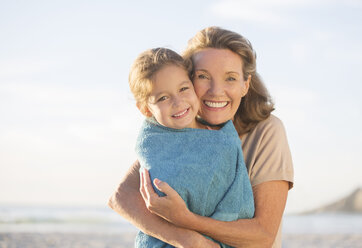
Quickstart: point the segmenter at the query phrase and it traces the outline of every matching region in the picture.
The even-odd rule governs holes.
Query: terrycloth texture
[[[157,178],[168,183],[172,188],[176,190],[186,203],[190,211],[203,216],[208,216],[219,220],[230,221],[242,218],[252,218],[254,214],[254,204],[252,191],[245,165],[241,148],[241,142],[232,122],[228,121],[220,130],[193,129],[189,128],[181,129],[172,129],[160,125],[153,119],[147,119],[143,124],[141,131],[137,140],[136,151],[142,168],[148,169],[152,180]],[[139,231],[136,240],[136,247],[173,247],[161,241]],[[165,195],[154,187],[155,191],[160,195]],[[224,244],[219,244],[223,247],[230,247]]]

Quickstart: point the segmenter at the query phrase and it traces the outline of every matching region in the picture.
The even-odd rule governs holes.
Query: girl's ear
[[[137,107],[144,116],[148,117],[152,117],[152,113],[151,112],[148,108],[146,104],[142,104],[138,102],[137,103],[136,105]]]
[[[242,95],[245,96],[247,93],[248,92],[251,80],[251,75],[249,75],[247,80],[245,81],[244,82],[244,86]]]

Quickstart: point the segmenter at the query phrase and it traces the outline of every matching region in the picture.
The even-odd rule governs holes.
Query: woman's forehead
[[[216,68],[221,69],[223,68],[229,70],[242,70],[242,61],[241,57],[237,54],[228,49],[222,49],[208,48],[197,52],[193,56],[193,61],[195,70],[208,70],[212,68]]]

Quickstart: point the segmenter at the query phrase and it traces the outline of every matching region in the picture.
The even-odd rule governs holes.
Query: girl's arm
[[[154,192],[147,170],[142,173],[144,183],[141,189],[142,195],[146,203],[147,207],[150,211],[179,226],[197,231],[223,243],[236,247],[271,247],[273,243],[278,230],[285,207],[289,186],[288,181],[271,181],[259,184],[253,187],[254,198],[255,202],[255,216],[251,219],[241,219],[234,221],[227,222],[197,215],[189,211],[179,195],[166,182],[162,182],[156,179],[154,182],[156,187],[168,196],[160,197]]]
[[[116,191],[109,200],[108,205],[115,211],[145,233],[149,235],[157,238],[167,243],[177,247],[219,247],[219,245],[206,238],[198,232],[178,227],[166,221],[160,217],[150,212],[146,207],[139,190],[140,186],[139,171],[139,164],[137,160],[129,170],[119,185]]]

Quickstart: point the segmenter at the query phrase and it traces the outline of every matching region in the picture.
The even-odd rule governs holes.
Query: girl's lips
[[[188,109],[179,112],[171,116],[174,118],[178,119],[182,118],[188,114],[190,108],[186,108]]]

